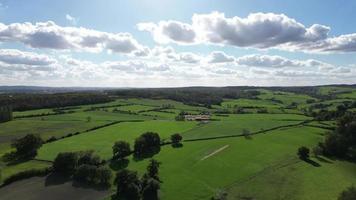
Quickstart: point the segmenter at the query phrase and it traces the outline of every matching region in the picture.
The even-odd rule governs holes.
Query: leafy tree
[[[108,186],[110,185],[110,181],[112,177],[112,173],[110,169],[106,167],[100,167],[98,168],[97,169],[97,177],[100,185]]]
[[[174,133],[176,134],[171,135],[171,137],[170,137],[173,144],[178,144],[182,141],[183,137],[178,133]]]
[[[90,151],[86,151],[78,152],[78,166],[83,165],[83,164],[99,166],[100,165],[102,161],[100,157],[97,155],[95,155],[93,150],[88,150]]]
[[[83,164],[78,167],[73,176],[74,180],[85,183],[90,184],[98,184],[104,186],[109,186],[110,184],[110,180],[112,176],[111,170],[106,167],[98,167],[94,165]]]
[[[158,134],[153,132],[145,132],[147,133],[143,133],[140,137],[135,140],[134,149],[136,155],[141,156],[155,152],[160,146],[160,138]]]
[[[146,183],[143,189],[142,190],[142,200],[158,200],[160,199],[159,196],[160,182],[157,180],[153,178],[149,178],[146,182]]]
[[[96,169],[97,167],[92,165],[84,164],[82,166],[81,164],[75,172],[73,177],[74,179],[75,180],[81,182],[88,183],[92,183],[94,182],[94,178],[96,174]]]
[[[16,148],[16,155],[24,158],[31,158],[36,156],[37,154],[37,150],[42,146],[43,142],[43,140],[37,135],[31,134],[29,134],[24,137],[16,140],[10,145],[15,148]]]
[[[0,106],[0,123],[3,122],[11,121],[13,118],[12,107],[10,106]]]
[[[323,153],[328,156],[335,156],[340,158],[344,158],[354,160],[356,160],[356,113],[346,113],[343,117],[339,118],[338,123],[336,130],[326,136],[324,142],[322,143]],[[343,110],[341,107],[339,110]]]
[[[298,153],[297,153],[300,159],[305,160],[309,159],[309,156],[310,150],[306,147],[303,146],[298,149]]]
[[[53,168],[54,172],[56,172],[68,175],[72,175],[75,171],[78,165],[78,154],[74,152],[65,152],[63,153],[59,153],[55,159],[53,164]]]
[[[155,179],[159,181],[159,167],[161,163],[158,161],[154,159],[151,159],[149,162],[148,166],[147,167],[147,175],[150,177]]]
[[[338,200],[355,200],[356,198],[356,188],[353,186],[352,186],[348,188],[339,195]]]
[[[117,185],[117,196],[124,199],[131,200],[139,200],[140,198],[141,187],[141,183],[137,175],[137,172],[128,170],[127,169],[123,169],[117,173],[115,180],[115,184]]]
[[[128,142],[122,141],[117,141],[112,148],[113,150],[113,159],[122,159],[131,154],[131,150],[130,145]]]

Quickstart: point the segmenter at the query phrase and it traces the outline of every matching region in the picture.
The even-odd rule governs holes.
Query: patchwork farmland
[[[287,91],[270,88],[246,89],[255,93],[250,97],[222,98],[220,103],[208,105],[201,103],[189,103],[164,97],[151,97],[143,98],[132,96],[112,95],[112,100],[106,103],[77,105],[57,108],[45,108],[13,112],[14,120],[0,123],[0,154],[5,158],[15,150],[13,141],[29,134],[38,135],[44,142],[37,151],[36,155],[30,159],[20,160],[3,159],[0,163],[2,188],[0,188],[0,199],[5,200],[24,199],[23,193],[15,191],[37,192],[28,199],[48,199],[50,192],[60,195],[66,193],[66,199],[99,199],[104,200],[115,199],[117,190],[114,174],[124,169],[136,171],[140,177],[145,174],[147,165],[154,159],[160,162],[159,174],[161,199],[175,200],[188,199],[208,199],[222,197],[229,199],[293,199],[297,200],[334,199],[346,188],[356,183],[356,163],[349,160],[322,154],[311,153],[308,160],[300,159],[297,154],[298,148],[304,146],[312,150],[338,127],[336,113],[345,107],[342,112],[354,114],[356,106],[355,89],[348,87],[324,86],[315,88],[314,94],[292,90]],[[9,179],[17,174],[30,170],[50,169],[59,153],[91,151],[103,160],[101,166],[110,169],[113,175],[110,180],[110,187],[103,189],[86,185],[76,185],[72,177],[57,181],[54,172],[6,183]],[[133,148],[140,135],[147,132],[158,133],[160,140],[159,150],[150,156],[138,159],[132,152],[119,162],[113,158],[113,144],[118,141],[125,141]],[[209,115],[209,118],[202,120],[185,120],[184,115]],[[171,135],[178,133],[182,138],[179,146],[173,145]]]

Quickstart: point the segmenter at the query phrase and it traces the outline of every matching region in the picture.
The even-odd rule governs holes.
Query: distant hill
[[[113,88],[108,88],[110,87],[105,88],[91,87],[52,87],[32,86],[0,86],[0,93],[45,93],[64,93],[69,92],[96,91],[101,91],[111,89],[115,89]]]

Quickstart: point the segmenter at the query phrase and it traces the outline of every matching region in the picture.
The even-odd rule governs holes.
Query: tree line
[[[0,105],[4,105],[12,107],[14,111],[20,111],[36,109],[45,108],[56,108],[70,106],[76,106],[90,104],[103,103],[110,102],[112,99],[107,95],[103,93],[81,93],[69,93],[47,94],[6,94],[0,95]]]
[[[13,118],[12,107],[10,106],[0,106],[0,123],[3,122],[11,121]]]
[[[189,87],[185,88],[166,88],[134,89],[130,89],[114,90],[108,91],[109,94],[118,96],[126,98],[138,98],[169,99],[181,102],[185,104],[191,105],[195,105],[204,106],[208,107],[215,104],[220,105],[224,98],[254,98],[261,93],[255,90],[246,90],[251,88],[249,87],[224,87],[220,88],[210,87]]]

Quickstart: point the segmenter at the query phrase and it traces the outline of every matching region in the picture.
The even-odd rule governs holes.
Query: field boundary
[[[311,120],[306,120],[299,123],[287,125],[279,126],[267,129],[254,132],[250,133],[249,136],[254,135],[260,134],[262,133],[266,133],[271,131],[280,129],[281,128],[286,128],[298,126],[303,125],[312,121],[314,121],[313,119]],[[220,136],[210,137],[202,138],[190,139],[186,139],[182,141],[184,142],[189,142],[200,141],[209,140],[220,139],[236,137],[245,137],[245,135],[241,134],[235,134],[231,135]]]

